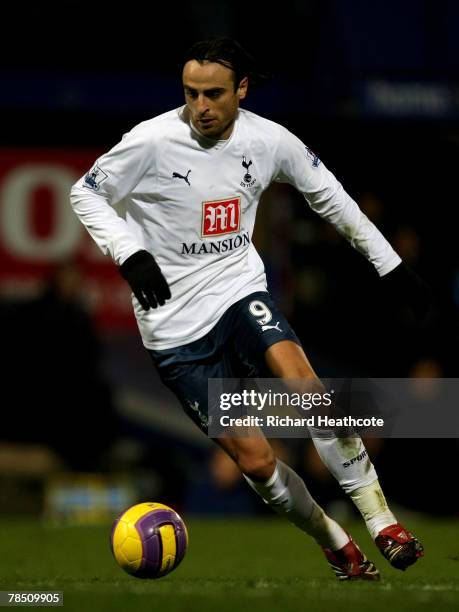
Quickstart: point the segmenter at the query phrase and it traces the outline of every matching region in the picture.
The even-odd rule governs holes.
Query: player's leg
[[[379,573],[373,563],[367,559],[341,526],[327,515],[311,496],[303,480],[293,469],[275,457],[272,447],[259,431],[253,430],[253,435],[247,435],[246,429],[244,437],[223,436],[215,440],[237,464],[247,482],[272,509],[309,535],[322,547],[331,566],[339,580],[357,579],[379,580]]]
[[[240,303],[234,337],[235,349],[241,360],[253,363],[256,370],[260,371],[264,370],[266,376],[273,376],[286,380],[304,381],[310,391],[324,389],[301,347],[298,339],[286,320],[271,299],[268,293],[257,293],[248,297]],[[319,454],[327,467],[347,493],[352,494],[355,490],[354,500],[362,513],[373,536],[383,528],[396,522],[389,510],[379,486],[376,473],[359,437],[343,440],[336,438],[334,432],[320,430],[313,440]],[[343,464],[356,457],[360,457],[345,469]],[[376,487],[376,492],[371,491]]]
[[[311,535],[323,546],[326,555],[335,572],[341,580],[352,578],[378,579],[379,575],[371,562],[367,561],[358,548],[336,522],[331,520],[312,499],[303,481],[291,468],[276,460],[270,445],[264,437],[255,436],[251,438],[219,438],[218,443],[236,462],[249,483],[278,513],[283,514],[294,523]],[[206,433],[212,415],[209,415],[208,378],[230,378],[234,376],[233,365],[229,350],[222,350],[233,329],[235,306],[227,311],[214,329],[206,337],[184,346],[160,351],[149,351],[164,383],[174,392],[186,413],[200,429]]]
[[[382,553],[395,568],[404,569],[416,561],[423,553],[419,541],[409,532],[399,524],[389,508],[378,480],[377,474],[360,437],[337,438],[332,430],[316,429],[312,431],[314,444],[321,458],[329,470],[336,478],[345,492],[349,495],[362,515],[369,531]],[[266,350],[265,357],[269,370],[274,376],[284,379],[304,379],[310,385],[321,385],[302,348],[293,341],[285,340],[272,345]],[[356,460],[349,465],[349,458]]]

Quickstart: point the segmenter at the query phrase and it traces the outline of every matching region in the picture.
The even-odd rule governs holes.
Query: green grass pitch
[[[214,612],[233,611],[328,611],[349,611],[386,612],[459,609],[459,521],[420,519],[410,522],[409,526],[423,541],[427,556],[405,572],[392,569],[375,548],[361,523],[347,526],[369,558],[375,561],[383,576],[380,583],[357,582],[340,584],[333,576],[320,550],[312,541],[290,525],[275,517],[271,519],[229,520],[187,520],[191,546],[180,567],[168,576],[156,581],[145,581],[130,577],[117,567],[110,553],[108,543],[109,527],[48,527],[32,522],[3,520],[0,524],[0,590],[59,590],[64,592],[64,610],[89,612],[145,610],[161,612],[178,611]]]

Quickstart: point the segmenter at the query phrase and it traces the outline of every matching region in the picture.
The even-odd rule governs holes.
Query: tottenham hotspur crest
[[[249,188],[253,186],[257,180],[252,178],[252,176],[249,171],[250,167],[252,164],[252,160],[247,161],[246,156],[242,156],[242,165],[245,170],[245,175],[244,173],[243,181],[239,184],[243,187]]]

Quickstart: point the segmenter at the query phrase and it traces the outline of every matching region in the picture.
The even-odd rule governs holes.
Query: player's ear
[[[239,86],[237,92],[240,100],[244,99],[246,97],[248,86],[248,79],[249,78],[245,77],[240,81]]]

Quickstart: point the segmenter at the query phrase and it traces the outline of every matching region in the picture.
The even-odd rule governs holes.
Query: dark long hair
[[[184,57],[184,64],[192,59],[202,63],[206,61],[218,63],[230,69],[234,72],[235,91],[238,88],[239,84],[244,77],[248,77],[251,85],[257,85],[269,78],[273,75],[259,67],[256,61],[239,43],[233,39],[228,37],[214,37],[194,43]]]

